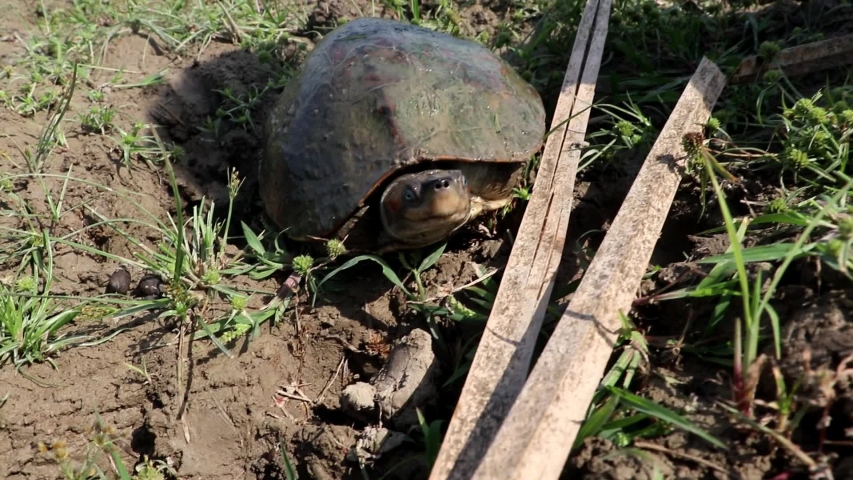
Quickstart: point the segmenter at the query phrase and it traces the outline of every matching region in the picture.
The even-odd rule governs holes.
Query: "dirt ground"
[[[169,462],[183,479],[283,478],[279,448],[281,440],[304,479],[362,478],[357,465],[346,456],[371,423],[343,411],[340,396],[345,386],[372,376],[383,363],[388,345],[425,322],[403,306],[405,299],[375,268],[362,273],[345,273],[338,289],[316,304],[302,302],[276,326],[265,325],[258,339],[229,345],[237,356],[229,360],[207,341],[194,342],[186,359],[178,353],[176,324],[152,316],[76,324],[74,332],[106,334],[121,331],[108,343],[63,351],[56,359],[57,369],[42,363],[17,373],[11,368],[0,369],[0,396],[10,393],[0,412],[0,478],[12,480],[60,478],[55,461],[39,451],[39,443],[65,440],[74,455],[82,455],[96,414],[112,427],[129,465],[145,456]],[[110,41],[103,66],[126,70],[131,81],[168,68],[165,85],[107,91],[107,103],[122,107],[122,122],[141,120],[163,126],[157,130],[165,143],[182,147],[184,154],[176,167],[187,213],[204,196],[221,204],[227,202],[227,168],[235,167],[246,180],[235,206],[235,217],[258,227],[259,201],[253,193],[260,135],[238,128],[214,135],[199,128],[223,101],[216,91],[229,88],[239,97],[275,77],[272,67],[235,45],[213,41],[197,58],[172,56],[153,39],[127,33]],[[718,437],[732,439],[737,448],[723,454],[690,435],[677,431],[649,442],[660,448],[650,453],[666,478],[768,478],[797,462],[765,437],[733,428],[714,400],[730,397],[729,378],[719,370],[663,349],[653,361],[657,373],[648,377],[641,394],[674,409],[691,412],[689,418]],[[66,120],[68,148],[53,152],[45,171],[63,176],[70,168],[75,178],[133,192],[133,203],[77,181],[69,184],[65,205],[83,204],[110,218],[139,218],[141,207],[161,219],[175,208],[167,175],[138,162],[131,171],[122,166],[112,142],[84,132]],[[790,364],[781,366],[789,372],[802,368],[802,351],[811,344],[813,365],[837,361],[853,349],[849,296],[816,287],[813,272],[804,264],[777,309],[784,314]],[[576,276],[581,263],[573,247],[579,233],[608,226],[631,182],[631,171],[607,180],[607,191],[594,171],[580,179],[571,231],[558,282],[562,285]],[[474,264],[502,267],[510,251],[506,238],[490,238],[472,230],[450,242],[447,252],[424,278],[430,291],[462,285],[475,279]],[[711,220],[685,228],[682,219],[694,211],[695,185],[684,185],[655,255],[655,263],[670,265],[640,292],[649,293],[689,266],[682,259],[717,253],[719,246],[689,236],[711,225]],[[101,294],[118,263],[57,244],[54,293],[83,297]],[[566,466],[566,478],[653,478],[649,464],[632,457],[606,457],[616,446],[600,440],[588,440]],[[322,0],[310,6],[307,31],[295,33],[283,54],[297,64],[317,32],[343,17],[353,18],[371,2]],[[47,117],[41,112],[30,119],[0,108],[0,152],[12,153],[34,146]],[[699,303],[637,307],[639,321],[654,335],[678,335],[685,307],[700,315],[705,307]],[[27,32],[36,13],[34,3],[12,0],[3,6],[14,14],[0,21],[0,63],[24,47],[7,32]],[[377,463],[385,470],[406,459],[416,460],[392,471],[387,478],[426,478],[420,446],[405,443]],[[462,10],[463,22],[473,33],[493,32],[502,15],[501,4],[483,1]],[[839,438],[853,425],[853,386],[842,385],[833,408],[832,436]],[[83,242],[117,255],[132,257],[134,246],[112,230],[90,230]],[[458,381],[440,389],[426,412],[448,418],[462,384]],[[80,208],[66,213],[56,234],[71,233],[97,220],[88,210]],[[15,192],[38,208],[47,209],[44,190],[34,180],[16,180]],[[262,281],[243,280],[245,287],[274,292],[287,276],[277,275]],[[127,232],[155,243],[159,240],[145,226],[128,223]],[[276,395],[278,391],[296,386],[314,404]],[[548,111],[553,109],[555,93],[553,81],[542,92]],[[63,188],[62,177],[43,180],[54,194]],[[107,81],[110,72],[94,70],[91,86]],[[0,171],[22,173],[21,166],[2,161]],[[150,382],[127,368],[145,364]],[[268,101],[260,101],[252,118],[263,119]],[[258,294],[249,306],[262,306],[271,296]],[[802,445],[814,445],[813,432],[803,431]],[[602,233],[585,238],[587,248],[602,240]],[[18,227],[18,218],[0,217],[5,226]],[[394,11],[377,7],[376,15],[394,18]],[[72,108],[82,112],[86,100],[81,95]],[[851,447],[838,446],[838,455],[851,455]],[[835,478],[853,478],[838,466]],[[134,284],[145,273],[131,269]],[[521,212],[506,222],[517,222]]]

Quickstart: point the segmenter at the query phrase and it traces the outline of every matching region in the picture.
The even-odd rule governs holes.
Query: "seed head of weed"
[[[716,117],[710,117],[708,121],[707,122],[707,128],[712,131],[716,131],[720,129],[722,125],[722,123],[720,119]]]
[[[794,170],[800,170],[808,166],[810,162],[808,154],[805,152],[792,146],[787,146],[783,154],[783,161],[785,165]]]
[[[58,440],[58,441],[47,444],[39,442],[38,446],[38,450],[42,453],[46,453],[50,452],[57,461],[62,462],[66,461],[69,457],[69,454],[66,442],[63,440]]]
[[[223,333],[220,338],[220,341],[227,343],[239,338],[248,332],[252,327],[252,325],[248,323],[234,323],[231,329]]]
[[[231,305],[234,310],[239,311],[243,311],[247,307],[248,301],[247,297],[240,295],[234,295],[231,299]]]
[[[38,286],[34,278],[30,276],[26,276],[19,279],[16,283],[16,290],[19,292],[35,292]]]
[[[772,60],[781,49],[781,47],[778,43],[770,41],[764,41],[759,47],[758,52],[758,56],[765,61]]]
[[[101,320],[117,311],[117,309],[113,307],[103,306],[86,305],[81,308],[79,316],[82,320],[94,321]]]
[[[204,272],[202,276],[201,280],[204,285],[211,286],[220,284],[221,278],[220,273],[214,269],[209,269]]]
[[[772,69],[765,72],[763,76],[763,80],[766,84],[771,85],[778,83],[782,77],[782,72],[777,69]]]
[[[831,139],[830,133],[824,130],[819,130],[814,133],[812,138],[813,146],[819,149],[822,149],[827,147]]]
[[[229,182],[228,186],[229,196],[231,200],[235,199],[240,188],[242,184],[242,180],[240,179],[238,171],[233,168],[229,176]]]
[[[782,213],[788,211],[789,208],[784,198],[777,198],[769,202],[767,206],[767,210],[771,213]]]
[[[292,262],[293,270],[298,274],[302,276],[307,276],[314,264],[314,260],[312,256],[308,255],[301,255],[294,258]]]
[[[700,132],[689,132],[684,135],[682,139],[682,145],[687,155],[692,159],[698,155],[704,140],[704,135]]]
[[[838,234],[840,238],[846,241],[853,240],[853,215],[849,214],[844,214],[839,216],[838,223]]]
[[[326,246],[327,254],[330,259],[334,259],[343,254],[347,251],[345,246],[342,241],[335,239],[327,241]]]
[[[111,446],[111,438],[115,432],[113,425],[106,425],[99,421],[95,421],[89,429],[89,433],[91,436],[91,440],[93,444],[102,449]]]
[[[621,120],[615,124],[615,130],[621,135],[626,137],[630,137],[634,132],[634,126],[629,122],[625,120]]]
[[[173,307],[180,316],[182,316],[199,303],[199,299],[190,293],[180,280],[172,280],[165,288],[167,295],[173,300]]]
[[[689,132],[682,137],[682,145],[687,155],[687,159],[688,171],[694,171],[702,165],[702,159],[701,150],[705,136],[700,132]]]
[[[846,244],[847,243],[839,238],[831,238],[826,244],[827,253],[833,257],[838,257],[843,250]]]
[[[809,98],[800,98],[794,105],[792,109],[785,111],[787,117],[795,116],[803,118],[808,116],[810,112],[815,106],[813,100]]]
[[[808,112],[807,116],[807,120],[811,123],[817,125],[824,125],[830,122],[830,117],[826,109],[822,107],[814,107]]]

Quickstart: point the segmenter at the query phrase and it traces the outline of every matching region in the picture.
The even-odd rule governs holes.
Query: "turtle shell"
[[[525,162],[541,147],[545,130],[545,112],[539,93],[500,58],[479,44],[420,27],[391,20],[364,18],[351,21],[328,34],[307,57],[297,76],[288,83],[269,116],[265,129],[265,148],[259,171],[260,193],[270,217],[293,239],[331,236],[385,180],[403,168],[427,161],[502,162]]]

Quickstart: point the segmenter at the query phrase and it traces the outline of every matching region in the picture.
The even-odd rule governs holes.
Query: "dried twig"
[[[675,451],[659,445],[643,441],[634,441],[633,444],[635,447],[648,450],[652,450],[667,454],[674,457],[678,457],[687,460],[714,470],[733,478],[740,478],[740,476],[733,473],[716,464],[693,455],[688,454],[683,452]]]
[[[319,394],[317,398],[314,402],[314,404],[319,404],[323,399],[326,393],[329,389],[334,381],[340,374],[341,370],[342,370],[346,359],[346,355],[341,355],[341,358],[337,367],[333,375],[328,381],[324,387]]]

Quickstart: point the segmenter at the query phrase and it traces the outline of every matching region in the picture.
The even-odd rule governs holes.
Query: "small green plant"
[[[587,437],[596,436],[612,441],[619,447],[628,447],[636,440],[664,435],[670,432],[672,428],[678,428],[693,433],[716,447],[725,448],[725,443],[694,425],[682,416],[661,405],[630,392],[631,383],[648,362],[648,343],[626,315],[619,313],[623,326],[616,344],[621,351],[610,369],[605,375],[595,395],[586,418],[575,439],[575,448],[579,447]]]
[[[613,123],[611,128],[591,132],[586,138],[591,144],[584,152],[581,163],[578,168],[582,170],[591,166],[595,162],[602,162],[606,165],[618,161],[622,155],[640,148],[648,148],[657,134],[657,130],[648,116],[643,113],[639,105],[629,99],[624,106],[609,104],[598,104],[594,107],[604,112]]]
[[[113,129],[113,120],[117,110],[110,107],[102,106],[93,106],[85,113],[80,116],[80,122],[85,132],[93,133],[96,132],[101,134],[105,134]]]
[[[142,364],[140,367],[130,364],[124,364],[129,369],[135,372],[144,378],[147,384],[151,384],[151,377],[147,369],[146,359],[143,356]]]
[[[39,112],[47,110],[55,106],[59,98],[58,90],[52,89],[40,89],[38,83],[33,82],[23,85],[14,95],[10,95],[3,91],[0,95],[0,100],[8,107],[25,117],[30,117]]]
[[[776,54],[780,51],[782,47],[778,43],[770,41],[764,41],[760,46],[758,51],[758,55],[762,60],[767,61],[771,61],[775,58]]]
[[[421,429],[425,451],[426,463],[431,470],[439,452],[441,445],[441,426],[444,422],[438,419],[428,423],[422,412],[418,408],[417,413],[418,419]]]
[[[261,89],[253,88],[244,95],[236,96],[229,87],[218,92],[224,97],[224,106],[219,108],[216,112],[216,117],[220,119],[225,119],[240,126],[244,129],[256,129],[257,127],[254,123],[252,117],[252,112],[263,99],[264,94],[271,89],[276,87],[275,83],[271,81]]]
[[[128,132],[116,125],[115,129],[118,133],[119,139],[113,136],[109,137],[115,144],[115,149],[120,152],[122,163],[127,167],[131,167],[131,160],[142,160],[151,163],[155,163],[160,160],[163,152],[156,143],[156,139],[150,135],[143,135],[143,131],[152,127],[141,122],[135,122]]]
[[[840,189],[834,190],[832,195],[819,193],[819,200],[810,202],[812,209],[808,216],[802,216],[790,211],[785,203],[773,206],[769,215],[776,221],[792,221],[804,227],[795,243],[778,243],[745,249],[741,246],[750,222],[746,220],[735,222],[725,201],[726,196],[715,175],[722,170],[700,136],[685,137],[684,144],[691,164],[709,180],[717,197],[725,228],[731,243],[730,253],[700,260],[700,263],[718,263],[716,271],[728,275],[734,272],[737,287],[730,293],[739,295],[743,311],[742,316],[735,320],[734,356],[733,362],[734,400],[740,412],[751,417],[755,392],[762,364],[759,360],[759,343],[763,336],[765,316],[771,329],[777,355],[781,352],[779,319],[770,302],[787,268],[794,260],[806,255],[818,255],[828,264],[846,274],[850,263],[849,251],[853,238],[848,232],[850,213],[844,205],[853,181],[839,170],[846,162],[846,149],[849,133],[841,129],[829,130],[824,128],[834,122],[825,110],[815,106],[811,99],[801,99],[783,114],[789,134],[783,157],[801,156],[800,168],[808,168],[825,179],[823,184],[832,185],[837,181],[845,182]],[[815,133],[824,132],[824,144],[843,146],[840,150],[837,146],[827,153],[826,161],[812,167],[809,157],[797,146],[814,145]],[[781,262],[767,286],[760,269],[751,276],[747,271],[747,263],[776,260]],[[825,232],[817,242],[808,242],[815,230]],[[819,188],[821,183],[814,182],[811,187]]]
[[[288,480],[298,480],[299,477],[293,465],[290,461],[288,457],[285,444],[283,440],[280,443],[280,450],[285,471],[285,478]]]
[[[100,102],[104,100],[105,96],[103,90],[99,89],[94,89],[87,92],[87,97],[90,101],[95,102]]]
[[[15,289],[0,283],[0,366],[11,362],[17,369],[29,364],[45,361],[54,364],[50,356],[63,348],[81,342],[81,338],[65,336],[60,330],[74,320],[80,312],[80,309],[57,306],[51,298],[38,293],[38,278],[24,277],[18,279]],[[51,270],[48,266],[44,290],[49,292],[51,284]]]

